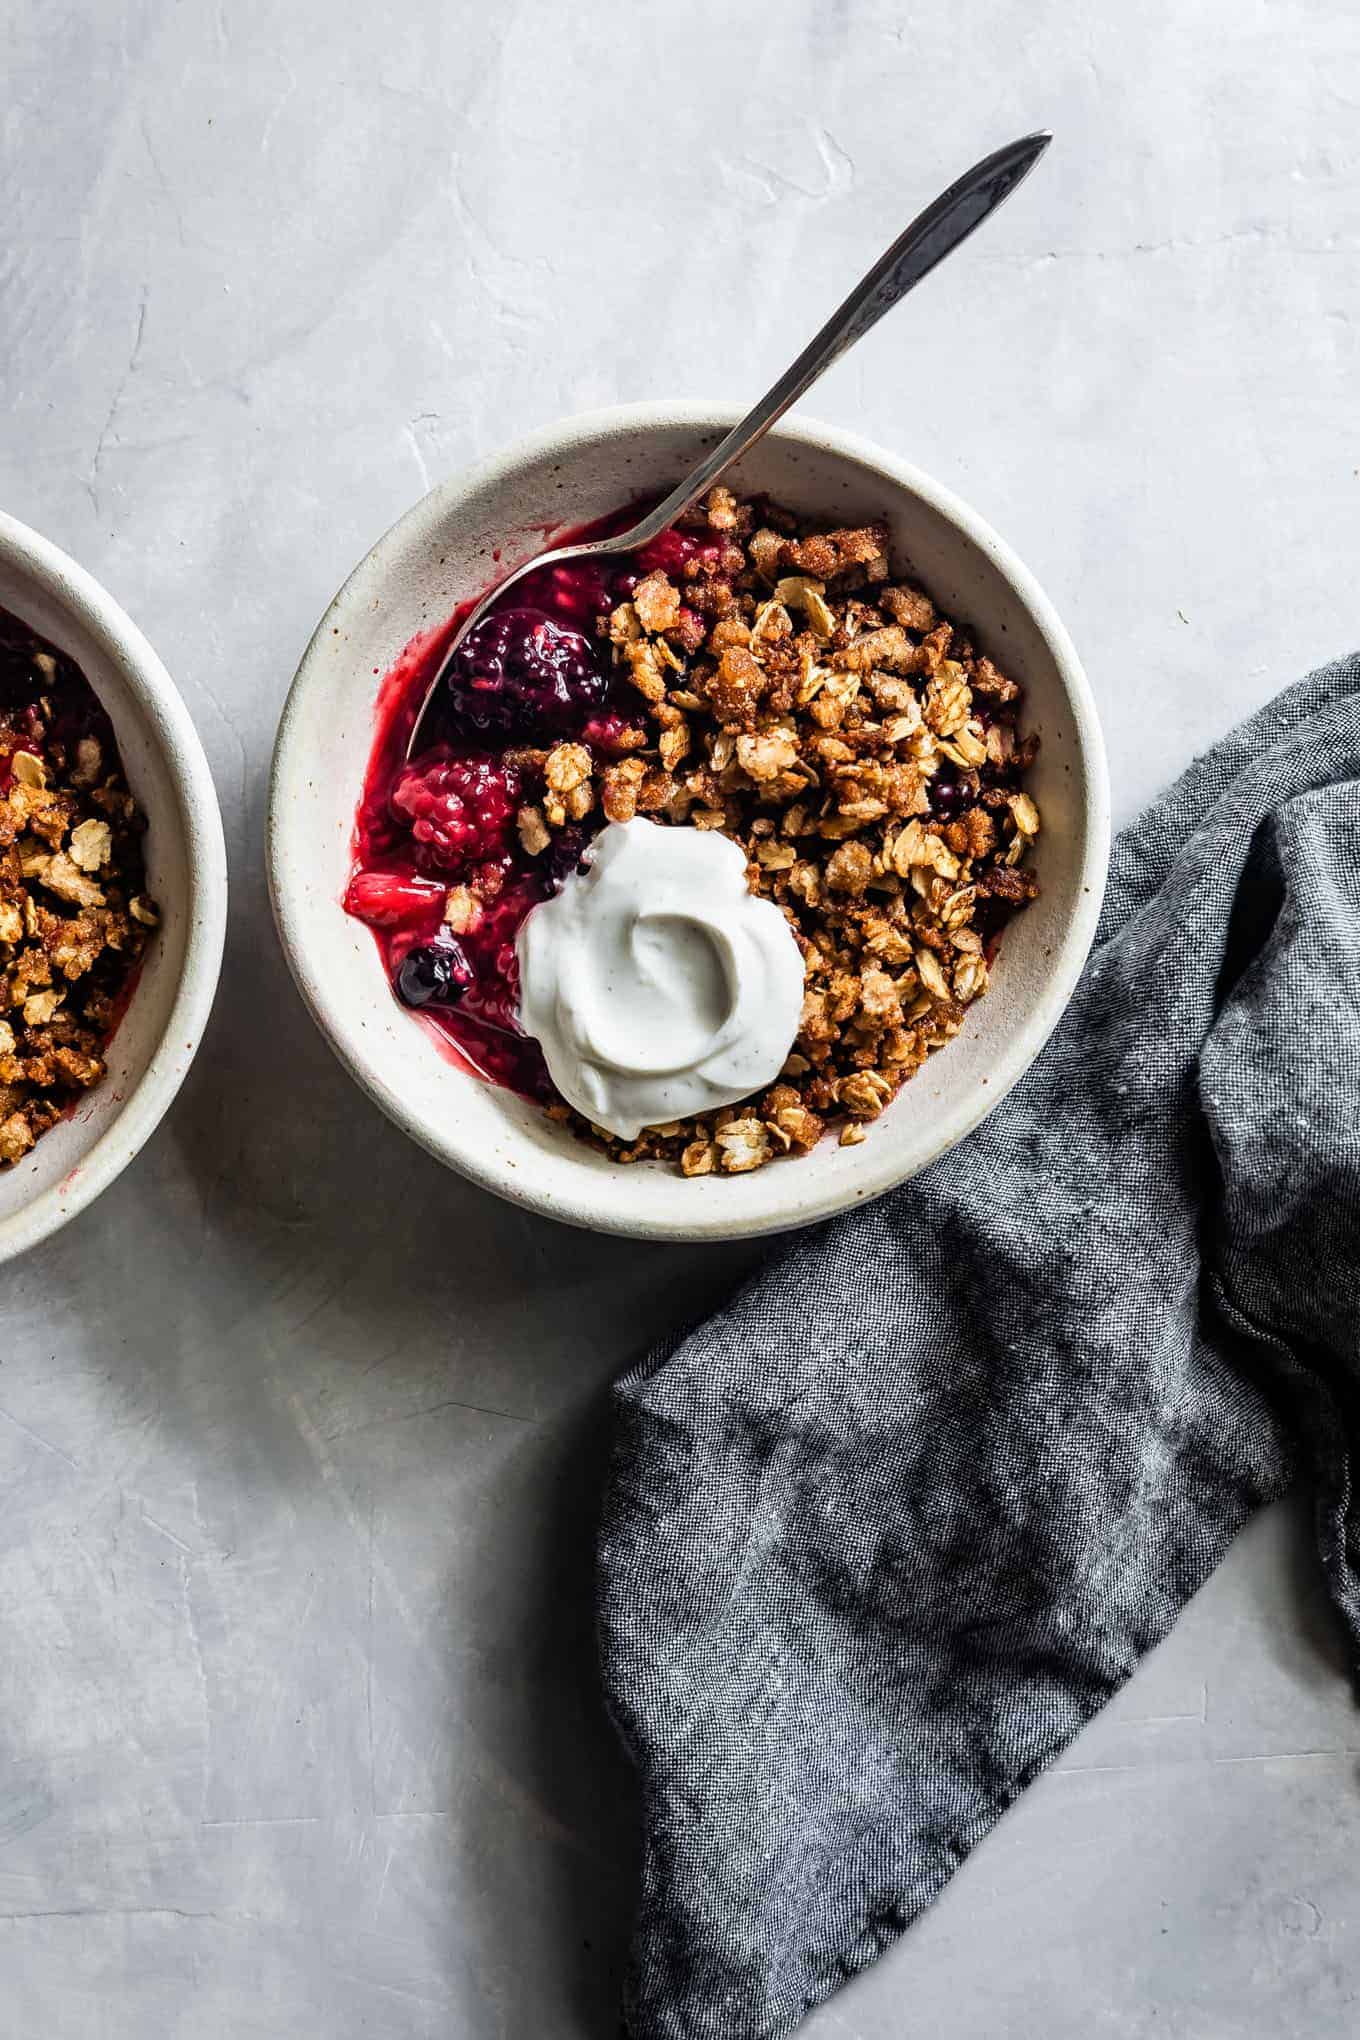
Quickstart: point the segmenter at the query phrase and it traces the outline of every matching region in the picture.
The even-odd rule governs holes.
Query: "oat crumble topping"
[[[1041,820],[1024,782],[1039,740],[1021,731],[1022,690],[890,562],[887,524],[818,530],[763,499],[744,501],[718,486],[700,507],[631,558],[585,559],[535,570],[486,613],[451,661],[423,754],[407,761],[404,745],[446,635],[413,645],[383,685],[386,703],[356,820],[355,860],[344,904],[373,929],[393,990],[484,1076],[515,1088],[619,1162],[658,1158],[692,1176],[738,1175],[813,1149],[826,1132],[857,1145],[924,1059],[958,1033],[970,1004],[985,995],[1003,924],[1038,894],[1030,854]],[[515,936],[525,917],[581,866],[600,827],[635,818],[726,832],[744,851],[749,887],[784,912],[805,960],[806,988],[799,1032],[778,1080],[759,1096],[623,1140],[579,1117],[553,1087],[537,1043],[520,1027]],[[582,536],[623,528],[634,513],[625,510]]]
[[[145,822],[125,782],[111,728],[85,678],[69,658],[0,609],[0,1167],[14,1165],[105,1072],[104,1053],[159,913],[146,893],[141,840]]]
[[[548,796],[519,810],[519,839],[530,857],[547,850],[556,831],[598,810],[610,822],[636,816],[726,831],[746,850],[750,889],[782,907],[804,952],[807,981],[801,1029],[778,1083],[757,1100],[621,1141],[556,1102],[546,1108],[624,1163],[652,1156],[675,1161],[686,1175],[747,1173],[782,1155],[809,1153],[830,1126],[852,1146],[932,1052],[959,1032],[967,1008],[984,994],[1001,921],[1038,895],[1037,877],[1026,861],[1041,821],[1021,782],[1038,746],[1015,726],[1021,691],[920,590],[892,578],[886,525],[803,533],[770,505],[740,502],[720,486],[685,526],[721,543],[682,560],[676,572],[650,571],[606,620],[611,651],[646,720],[624,757],[600,758],[574,742],[515,754],[522,771],[539,770]]]

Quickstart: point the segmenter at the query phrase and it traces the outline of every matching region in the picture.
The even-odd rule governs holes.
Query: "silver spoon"
[[[423,721],[460,645],[491,605],[528,572],[577,559],[637,552],[670,526],[811,387],[824,371],[871,329],[901,298],[968,237],[1016,188],[1047,148],[1052,134],[1041,130],[1001,148],[970,168],[904,230],[777,382],[664,500],[629,529],[608,537],[556,547],[525,561],[492,587],[471,610],[448,649],[422,703],[407,746],[406,757],[413,756]]]

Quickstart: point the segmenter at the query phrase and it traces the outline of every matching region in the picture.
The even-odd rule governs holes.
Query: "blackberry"
[[[487,616],[460,645],[446,679],[447,705],[457,725],[467,730],[503,736],[558,735],[578,727],[605,699],[608,683],[585,634],[536,609],[511,609]]]
[[[591,839],[581,827],[569,826],[557,832],[540,860],[540,868],[550,893],[555,894],[560,890],[567,877],[580,868]]]
[[[929,795],[932,814],[941,819],[953,819],[960,813],[964,802],[964,789],[952,767],[945,765],[939,768],[929,782]]]
[[[449,1005],[457,1002],[473,982],[474,974],[462,947],[450,936],[442,936],[434,942],[414,948],[407,953],[395,973],[394,988],[399,999],[409,1007],[418,1009],[431,1005]]]

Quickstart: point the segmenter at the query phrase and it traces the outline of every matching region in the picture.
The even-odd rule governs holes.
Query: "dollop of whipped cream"
[[[804,990],[804,962],[792,930],[778,906],[750,895],[742,849],[721,832],[663,826],[641,818],[607,825],[595,839],[589,869],[569,876],[558,895],[532,909],[517,933],[522,1025],[539,1043],[554,1083],[570,1104],[601,1128],[630,1141],[645,1127],[687,1117],[737,1100],[775,1079],[797,1034]]]

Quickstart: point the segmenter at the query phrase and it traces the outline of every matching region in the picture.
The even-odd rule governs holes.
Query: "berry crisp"
[[[382,685],[376,738],[356,821],[347,910],[373,929],[394,993],[480,1074],[526,1094],[619,1162],[664,1159],[690,1176],[746,1173],[779,1157],[809,1153],[827,1130],[853,1145],[930,1054],[951,1039],[988,986],[1004,926],[1039,890],[1029,856],[1041,823],[1025,783],[1039,740],[1021,731],[1022,690],[909,580],[893,573],[886,524],[820,529],[765,500],[739,501],[724,487],[637,555],[546,566],[517,583],[464,640],[430,712],[431,745],[408,763],[404,751],[427,687],[467,610],[410,647]],[[597,829],[641,815],[662,824],[723,831],[744,849],[750,889],[782,909],[803,954],[807,986],[798,1036],[777,1081],[758,1097],[624,1141],[585,1121],[556,1094],[536,1044],[520,1030],[515,934],[526,914],[583,864]],[[580,536],[621,529],[638,513],[631,509]]]
[[[105,1073],[105,1051],[133,990],[142,954],[160,915],[145,891],[142,815],[126,785],[111,723],[78,665],[15,616],[0,609],[0,1168],[15,1165]]]

